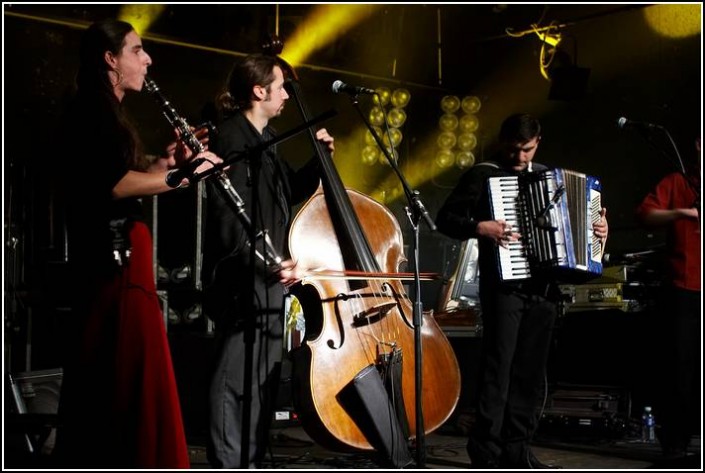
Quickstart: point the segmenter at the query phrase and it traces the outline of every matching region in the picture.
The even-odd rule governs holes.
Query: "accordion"
[[[504,281],[528,279],[533,276],[544,276],[567,282],[577,283],[585,281],[602,274],[602,245],[600,239],[593,234],[592,225],[600,219],[601,203],[601,183],[597,178],[566,169],[556,169],[539,172],[524,173],[514,176],[490,177],[488,185],[492,218],[505,220],[512,230],[521,234],[521,238],[508,244],[506,248],[500,246],[496,247],[500,278]]]

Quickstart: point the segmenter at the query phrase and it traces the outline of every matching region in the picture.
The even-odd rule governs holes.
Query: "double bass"
[[[292,379],[294,404],[305,431],[316,441],[329,449],[347,451],[372,450],[376,448],[368,433],[361,428],[359,406],[351,406],[344,400],[351,385],[363,373],[373,372],[384,378],[391,408],[385,415],[397,418],[408,441],[416,436],[414,337],[412,304],[398,278],[378,278],[373,275],[396,273],[404,261],[402,232],[397,221],[389,210],[364,194],[344,187],[329,153],[315,138],[315,130],[310,129],[309,134],[320,162],[322,183],[293,219],[289,235],[289,248],[292,259],[303,268],[325,268],[340,273],[353,272],[370,275],[370,279],[330,277],[306,278],[291,291],[299,299],[305,318],[305,335],[300,346],[292,351]],[[425,433],[433,431],[446,421],[457,404],[460,391],[460,373],[452,347],[430,313],[424,313],[421,330],[423,391],[421,396]],[[289,65],[287,91],[296,101],[304,120],[309,120],[295,73]]]

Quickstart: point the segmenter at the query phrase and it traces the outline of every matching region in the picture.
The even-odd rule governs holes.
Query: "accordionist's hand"
[[[605,247],[608,234],[608,223],[606,217],[606,208],[602,208],[600,212],[600,219],[596,221],[593,225],[593,229],[594,235],[600,238],[603,252]]]
[[[503,220],[480,221],[477,226],[477,234],[490,239],[500,246],[507,248],[509,243],[518,240],[521,236],[518,232],[513,232],[510,224]]]

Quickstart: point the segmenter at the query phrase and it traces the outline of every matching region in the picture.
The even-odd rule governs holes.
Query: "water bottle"
[[[652,408],[649,406],[645,406],[644,411],[642,415],[642,431],[641,438],[642,442],[647,443],[654,443],[656,439],[655,436],[655,419],[652,413]]]

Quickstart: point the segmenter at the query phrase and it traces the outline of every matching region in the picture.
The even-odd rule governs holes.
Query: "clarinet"
[[[234,212],[249,235],[254,235],[255,240],[262,240],[264,245],[264,255],[255,249],[255,255],[264,263],[267,268],[273,272],[281,270],[282,257],[275,250],[267,231],[256,231],[250,218],[246,213],[244,201],[234,188],[229,178],[225,172],[221,170],[215,173],[216,179],[216,187]],[[152,94],[160,105],[164,116],[171,125],[179,131],[181,140],[188,146],[195,156],[205,151],[205,147],[198,139],[185,119],[179,115],[171,104],[161,92],[160,89],[150,77],[145,76],[145,86],[147,91]],[[167,184],[171,187],[179,187],[182,179],[197,180],[199,175],[193,171],[207,159],[195,157],[184,166],[167,174]],[[248,242],[250,246],[250,238]]]

